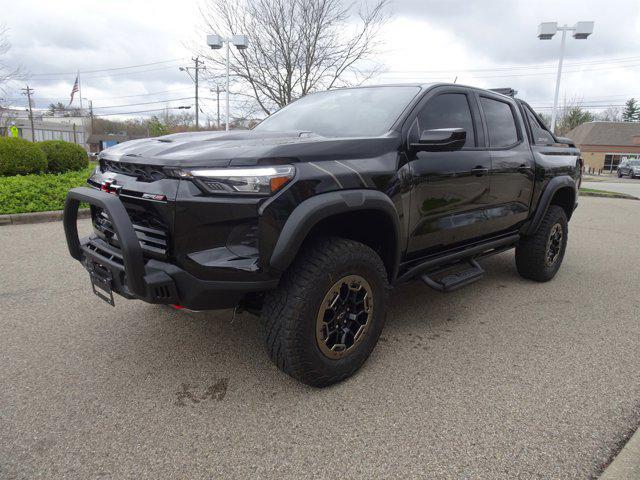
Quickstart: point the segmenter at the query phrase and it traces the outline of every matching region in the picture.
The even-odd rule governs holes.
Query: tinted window
[[[518,136],[513,113],[509,104],[504,102],[491,99],[484,97],[480,98],[489,134],[489,142],[491,147],[505,147],[515,144],[518,140]]]
[[[528,121],[531,127],[532,133],[532,139],[533,143],[537,144],[548,145],[555,143],[552,137],[545,127],[541,124],[533,113],[530,109],[525,107],[525,111],[527,116]]]
[[[402,112],[419,92],[420,87],[404,86],[396,87],[374,87],[331,90],[308,95],[286,106],[263,121],[254,129],[265,131],[307,131],[328,137],[350,137],[377,136],[388,132]]]
[[[418,116],[419,131],[446,128],[464,128],[466,131],[466,138],[465,147],[471,147],[476,146],[472,117],[466,94],[452,94],[442,94],[428,101],[428,102]]]

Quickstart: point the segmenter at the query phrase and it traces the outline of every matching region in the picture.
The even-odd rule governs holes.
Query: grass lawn
[[[0,214],[10,214],[60,210],[64,209],[64,203],[67,191],[74,187],[85,185],[87,179],[95,166],[90,166],[86,169],[58,174],[38,174],[19,176],[0,177]]]

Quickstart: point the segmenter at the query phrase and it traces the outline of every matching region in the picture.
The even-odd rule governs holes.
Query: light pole
[[[556,81],[554,100],[551,123],[551,131],[555,133],[555,127],[557,116],[557,108],[561,75],[566,41],[566,31],[572,31],[574,39],[586,39],[593,33],[594,21],[581,21],[570,27],[566,25],[558,27],[557,22],[543,22],[539,24],[538,31],[538,38],[541,40],[550,40],[558,31],[562,31],[560,56],[558,66]]]
[[[248,46],[248,37],[245,35],[234,35],[229,38],[223,38],[216,34],[207,35],[207,43],[211,49],[221,49],[226,42],[226,114],[225,131],[229,130],[229,86],[229,68],[230,58],[229,60],[230,44],[232,43],[240,50],[246,49]]]

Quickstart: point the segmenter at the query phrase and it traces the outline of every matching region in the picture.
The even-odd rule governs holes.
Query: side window
[[[514,117],[510,104],[505,102],[484,97],[480,97],[480,101],[484,113],[489,135],[489,141],[490,147],[507,147],[514,144],[518,141],[518,135]]]
[[[531,127],[532,135],[532,140],[534,144],[551,145],[555,143],[553,138],[545,127],[541,125],[539,121],[528,107],[525,107],[524,109],[526,113],[528,121]]]
[[[470,107],[467,99],[467,95],[462,93],[446,93],[437,96],[428,101],[418,116],[418,123],[420,132],[426,130],[446,128],[464,128],[466,132],[466,138],[465,147],[474,147],[476,146],[473,122]]]

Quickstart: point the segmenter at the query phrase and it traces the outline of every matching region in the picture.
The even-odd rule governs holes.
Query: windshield
[[[387,87],[373,87],[333,90],[308,95],[288,105],[267,118],[254,129],[264,131],[309,131],[325,137],[354,137],[382,135],[388,131],[407,105],[419,92],[421,88],[414,86],[389,86]]]
[[[632,160],[634,161],[630,161],[626,164],[629,166],[640,166],[640,160]]]

